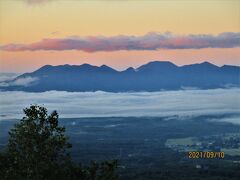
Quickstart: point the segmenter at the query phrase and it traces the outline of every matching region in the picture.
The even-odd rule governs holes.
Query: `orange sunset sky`
[[[47,64],[55,65],[66,64],[78,64],[87,63],[95,65],[100,65],[105,64],[119,70],[122,70],[130,66],[136,67],[147,62],[155,60],[168,60],[178,65],[188,64],[208,61],[220,66],[224,64],[240,65],[240,0],[234,0],[125,0],[9,0],[0,0],[0,72],[15,72],[20,73],[33,71]]]

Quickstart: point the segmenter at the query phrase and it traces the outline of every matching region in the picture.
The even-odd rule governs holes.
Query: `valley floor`
[[[172,117],[133,117],[81,118],[61,119],[60,123],[66,127],[67,133],[73,146],[71,154],[75,161],[86,164],[93,160],[100,161],[110,159],[117,159],[119,163],[119,171],[122,179],[166,179],[176,179],[180,180],[195,179],[238,179],[240,176],[240,125],[220,121],[234,115],[212,115],[208,116],[189,117],[184,119],[176,116]],[[0,146],[2,149],[6,145],[8,136],[7,132],[17,120],[2,120],[0,123]],[[225,152],[224,158],[189,158],[189,151],[194,151]]]

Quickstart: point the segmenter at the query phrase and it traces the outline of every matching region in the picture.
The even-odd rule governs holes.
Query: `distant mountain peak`
[[[106,65],[102,65],[98,68],[101,70],[109,72],[116,72],[116,70]]]
[[[45,65],[43,66],[37,70],[41,70],[48,69],[53,67],[55,66],[49,65]]]
[[[224,65],[220,68],[239,68],[239,66],[229,65]]]
[[[55,66],[49,65],[45,65],[43,66],[37,70],[32,73],[43,73],[48,71],[54,67]]]
[[[110,67],[104,64],[99,67],[101,68],[110,68]]]
[[[208,71],[215,71],[219,69],[219,67],[207,61],[203,61],[205,62],[193,64],[181,66],[182,69],[187,69],[193,72],[195,71],[196,72]]]
[[[19,76],[13,80],[6,82],[11,86],[0,86],[1,90],[15,90],[39,92],[52,90],[71,91],[76,91],[80,92],[87,91],[102,91],[117,92],[140,91],[158,91],[163,89],[168,90],[175,90],[182,89],[182,87],[191,87],[203,89],[234,87],[240,87],[240,83],[239,79],[240,75],[240,67],[227,65],[219,67],[206,61],[201,63],[182,66],[178,66],[169,61],[154,61],[143,65],[136,69],[130,67],[123,71],[118,71],[106,65],[96,66],[88,64],[76,65],[67,65],[69,64],[54,66],[46,65],[31,73],[26,73]],[[32,83],[27,86],[16,85],[16,81],[21,81],[29,80],[29,78],[37,79],[37,83]]]
[[[113,70],[114,69],[106,65],[102,65],[98,68],[105,69],[109,69]]]
[[[85,63],[83,64],[82,64],[78,67],[84,67],[89,68],[96,67],[96,66]]]
[[[41,67],[43,68],[54,67],[51,65],[45,65],[43,66]]]
[[[72,66],[68,64],[64,64],[64,65],[61,66],[67,67]]]
[[[153,61],[148,63],[144,65],[143,65],[136,69],[139,71],[146,71],[150,70],[152,71],[156,71],[165,70],[163,71],[170,69],[175,69],[179,66],[177,66],[171,62],[169,61]]]
[[[205,61],[201,63],[198,65],[210,66],[219,67],[207,61]]]
[[[207,61],[203,61],[203,62],[199,64],[213,65],[211,63]]]
[[[129,73],[133,72],[137,72],[135,71],[137,70],[132,67],[130,67],[125,70],[121,72],[124,72]]]
[[[152,61],[146,64],[144,65],[172,65],[177,66],[175,64],[169,61]]]
[[[134,71],[136,70],[132,67],[130,67],[125,70],[127,71]]]

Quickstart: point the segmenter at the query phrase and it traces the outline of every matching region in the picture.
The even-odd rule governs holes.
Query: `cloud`
[[[147,50],[170,49],[190,49],[213,48],[229,48],[240,47],[240,33],[236,32],[225,32],[215,36],[210,34],[186,35],[175,35],[171,33],[159,33],[151,32],[153,33],[148,33],[142,36],[131,36],[121,35],[109,37],[100,36],[76,37],[76,36],[59,39],[44,39],[38,42],[30,44],[7,44],[0,47],[0,50],[7,51],[24,51],[53,50],[57,51],[70,50],[76,50],[88,52],[108,51],[131,50]]]
[[[29,77],[20,78],[14,79],[16,80],[8,81],[0,82],[0,87],[16,86],[28,86],[33,83],[37,81],[39,79],[35,77],[33,77],[27,76]]]
[[[234,124],[240,125],[240,116],[229,116],[231,117],[226,117],[219,119],[220,118],[216,119],[214,118],[212,119],[211,120],[211,121],[218,122],[226,122]]]
[[[12,85],[17,86],[27,86],[32,83],[38,80],[38,78],[34,77],[27,77],[23,78],[19,78],[12,82]]]
[[[23,0],[26,1],[28,4],[33,5],[40,4],[52,1],[53,0]]]
[[[0,102],[1,106],[0,110],[1,120],[5,115],[5,118],[20,118],[23,116],[22,109],[29,106],[31,104],[37,104],[46,106],[51,111],[56,109],[59,113],[61,118],[98,117],[110,117],[115,116],[119,117],[136,116],[149,116],[168,117],[175,116],[184,117],[206,115],[216,115],[237,114],[235,120],[230,122],[240,122],[240,89],[216,89],[214,90],[189,90],[173,91],[151,92],[121,93],[95,92],[75,92],[53,91],[38,93],[31,93],[15,91],[16,92],[0,92]]]
[[[61,33],[58,31],[54,31],[49,34],[51,35],[56,35]]]
[[[0,83],[4,81],[8,81],[12,80],[18,76],[18,74],[12,73],[0,73]]]

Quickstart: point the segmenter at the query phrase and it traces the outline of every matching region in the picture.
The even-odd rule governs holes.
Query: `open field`
[[[222,118],[218,116],[201,116],[199,117],[178,120],[178,117],[167,118],[149,117],[127,117],[123,118],[119,117],[111,118],[83,118],[61,119],[60,123],[66,127],[67,133],[73,146],[71,153],[75,161],[84,163],[88,163],[92,160],[118,159],[119,163],[119,169],[122,179],[140,179],[144,177],[147,179],[156,179],[164,177],[165,174],[170,174],[173,179],[188,179],[188,177],[204,177],[208,176],[208,179],[215,179],[219,177],[224,177],[228,180],[230,175],[232,179],[239,177],[239,171],[235,170],[240,168],[240,164],[232,163],[240,160],[240,156],[236,156],[238,151],[228,149],[224,149],[225,152],[234,156],[227,156],[223,159],[188,159],[187,152],[180,152],[167,147],[166,142],[172,145],[176,144],[186,145],[195,143],[195,138],[212,137],[232,133],[239,134],[240,126],[224,122],[209,121],[209,119]],[[7,142],[7,132],[13,125],[16,121],[5,120],[0,122],[0,139],[1,149]],[[209,170],[206,172],[201,169],[196,169],[196,164],[200,164]]]

